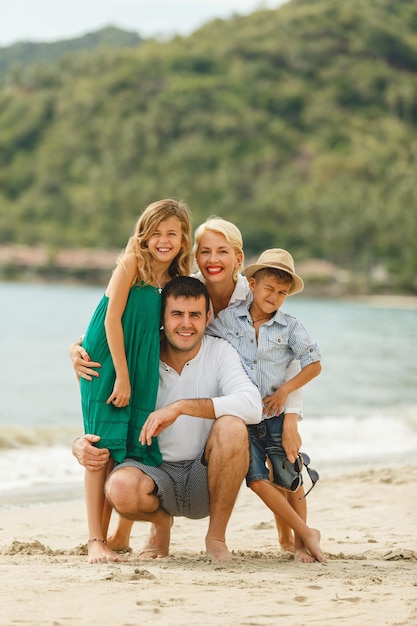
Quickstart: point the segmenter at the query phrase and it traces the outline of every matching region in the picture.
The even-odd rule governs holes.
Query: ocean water
[[[298,296],[287,300],[284,310],[299,317],[322,349],[322,374],[304,388],[304,419],[300,424],[303,446],[312,459],[312,466],[324,473],[336,465],[380,464],[392,461],[413,462],[417,453],[417,308],[402,308],[393,302],[379,306],[362,302],[307,299]],[[77,382],[67,352],[68,345],[83,333],[103,291],[101,287],[12,283],[0,283],[0,337],[1,357],[0,400],[0,505],[6,505],[16,500],[41,498],[52,493],[57,497],[67,497],[71,490],[82,489],[83,471],[71,454],[71,442],[83,432]]]

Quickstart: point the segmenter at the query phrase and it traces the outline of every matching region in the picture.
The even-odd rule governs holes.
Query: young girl
[[[95,471],[85,470],[85,491],[89,532],[88,551],[90,563],[119,560],[117,556],[106,544],[106,536],[110,515],[110,508],[105,506],[104,486],[106,475],[114,463],[123,461],[126,456],[135,457],[149,465],[158,465],[162,461],[156,438],[150,447],[141,445],[138,439],[141,428],[149,413],[154,410],[158,388],[159,366],[161,290],[173,276],[190,274],[191,228],[188,207],[183,203],[168,198],[151,204],[143,211],[109,282],[106,292],[92,317],[82,344],[94,360],[101,363],[100,376],[90,381],[80,379],[81,398],[85,432],[100,435],[100,441],[95,445],[111,450],[111,459],[106,469]]]

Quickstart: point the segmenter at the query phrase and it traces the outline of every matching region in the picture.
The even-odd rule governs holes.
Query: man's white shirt
[[[242,366],[239,355],[233,347],[223,339],[205,336],[198,354],[185,365],[180,374],[160,360],[159,387],[156,408],[162,408],[175,401],[185,399],[199,399],[208,398],[212,399],[216,418],[226,414],[239,417],[247,424],[259,423],[262,417],[262,401],[257,387],[253,384]],[[166,428],[158,437],[159,446],[164,461],[174,462],[195,459],[204,447],[215,420],[187,415],[180,415],[173,424]]]

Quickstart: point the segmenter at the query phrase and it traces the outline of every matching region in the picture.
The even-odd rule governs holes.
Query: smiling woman
[[[239,298],[245,299],[249,292],[246,281],[241,275],[244,257],[242,236],[240,230],[232,223],[218,217],[211,217],[198,227],[195,233],[195,239],[194,252],[197,264],[201,273],[201,277],[206,285],[212,305],[214,316],[231,304],[231,300],[236,288],[240,293]]]

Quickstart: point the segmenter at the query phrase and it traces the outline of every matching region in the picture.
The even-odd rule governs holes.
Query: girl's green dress
[[[130,291],[122,319],[126,355],[131,387],[131,397],[128,407],[118,408],[106,403],[113,389],[115,380],[115,371],[107,341],[104,323],[109,301],[108,297],[104,295],[93,315],[82,343],[92,361],[100,362],[99,377],[90,381],[80,378],[81,399],[85,433],[98,435],[102,438],[96,445],[101,448],[109,448],[112,457],[117,463],[121,462],[127,457],[133,457],[148,465],[159,465],[162,461],[156,437],[150,446],[143,446],[138,439],[142,427],[148,416],[155,408],[159,378],[161,296],[157,288],[143,284],[133,286]]]

